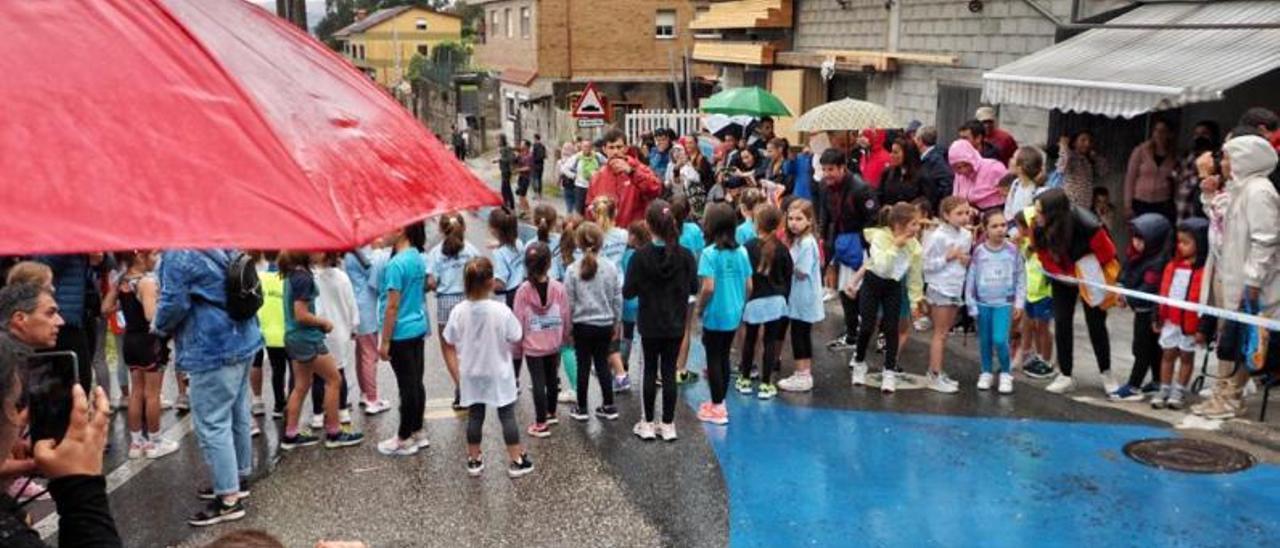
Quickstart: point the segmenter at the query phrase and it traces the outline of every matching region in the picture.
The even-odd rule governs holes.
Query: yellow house
[[[431,51],[440,43],[461,41],[462,21],[458,16],[415,6],[401,6],[379,10],[366,16],[362,13],[357,14],[356,21],[335,33],[334,37],[343,42],[343,53],[354,63],[382,85],[389,88],[400,84],[408,73],[410,62],[415,55],[429,56]]]

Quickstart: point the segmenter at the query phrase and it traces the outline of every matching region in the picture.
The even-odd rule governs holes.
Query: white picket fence
[[[638,142],[641,135],[663,128],[669,128],[682,136],[698,133],[702,129],[701,120],[701,114],[696,110],[671,110],[656,109],[652,110],[638,110],[627,112],[625,119],[625,131],[628,137],[628,142]]]

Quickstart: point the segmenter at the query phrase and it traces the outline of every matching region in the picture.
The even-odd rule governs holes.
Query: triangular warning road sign
[[[595,87],[594,83],[589,82],[574,106],[572,114],[573,118],[591,118],[602,119],[606,117],[605,101],[604,98]]]

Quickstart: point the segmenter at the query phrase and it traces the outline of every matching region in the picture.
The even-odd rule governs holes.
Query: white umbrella
[[[902,126],[886,108],[874,103],[847,98],[819,106],[807,112],[798,119],[795,126],[796,130],[806,132],[837,131],[850,131],[868,128],[898,128]]]

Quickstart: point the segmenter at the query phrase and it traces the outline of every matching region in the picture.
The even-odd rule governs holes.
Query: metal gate
[[[972,119],[981,101],[982,89],[978,87],[942,84],[938,85],[938,101],[936,123],[939,139],[938,144],[947,148],[955,138],[960,127],[966,122]]]

